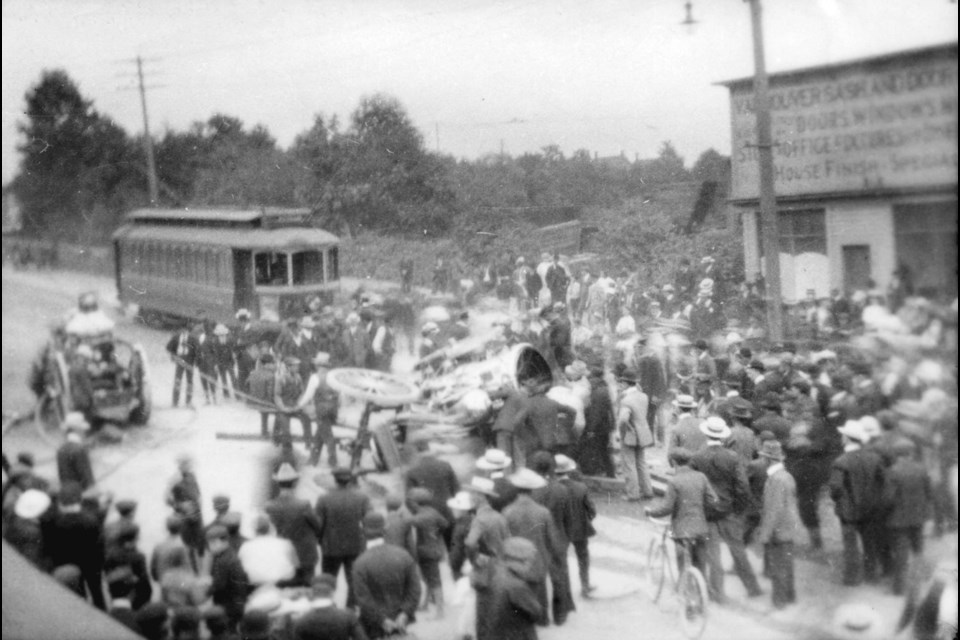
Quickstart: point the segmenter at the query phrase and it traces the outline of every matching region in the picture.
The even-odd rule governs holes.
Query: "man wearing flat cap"
[[[348,587],[347,606],[352,607],[355,603],[355,594],[352,584],[352,568],[356,559],[364,551],[363,528],[364,517],[372,510],[369,498],[354,486],[355,474],[347,467],[338,467],[332,471],[336,486],[318,499],[315,506],[315,510],[321,524],[320,544],[322,551],[322,573],[337,576],[343,566]]]
[[[310,609],[293,624],[293,636],[294,640],[364,640],[368,637],[359,621],[358,616],[351,610],[341,609],[336,606],[333,599],[336,588],[336,578],[327,574],[322,574],[314,578],[311,586]]]
[[[797,601],[794,580],[793,547],[798,527],[796,485],[794,478],[783,466],[784,455],[781,444],[776,440],[764,441],[758,456],[768,461],[767,478],[764,484],[761,519],[757,533],[758,541],[764,545],[767,570],[771,580],[773,606],[781,609]]]
[[[83,441],[85,435],[89,430],[89,425],[83,415],[78,412],[69,412],[66,417],[64,423],[64,428],[66,432],[66,440],[58,449],[56,454],[58,475],[61,486],[69,482],[74,482],[80,485],[82,491],[92,486],[95,482],[89,453]]]
[[[408,625],[414,621],[421,594],[421,585],[415,560],[407,551],[397,546],[384,543],[385,518],[381,513],[371,511],[364,516],[361,524],[366,543],[366,549],[353,564],[351,578],[354,588],[362,626],[370,638],[379,638],[397,634],[404,634]]]
[[[537,635],[535,626],[543,617],[545,613],[535,591],[537,552],[536,546],[527,539],[520,537],[512,537],[505,540],[503,558],[494,562],[490,570],[481,575],[475,574],[473,582],[477,592],[476,640],[535,639]]]
[[[297,497],[295,493],[299,475],[289,463],[282,463],[274,477],[279,489],[277,497],[269,501],[264,508],[276,530],[278,536],[290,540],[297,554],[298,562],[294,583],[299,586],[309,586],[314,576],[315,569],[319,560],[318,545],[323,532],[320,520],[308,501]]]

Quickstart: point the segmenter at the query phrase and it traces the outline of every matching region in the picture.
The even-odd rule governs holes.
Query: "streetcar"
[[[311,210],[261,207],[238,209],[140,209],[127,214],[124,224],[113,234],[116,285],[120,304],[135,309],[147,324],[163,324],[198,319],[229,323],[240,309],[247,309],[254,320],[277,321],[303,315],[311,303],[330,304],[339,288],[339,238],[311,225]]]

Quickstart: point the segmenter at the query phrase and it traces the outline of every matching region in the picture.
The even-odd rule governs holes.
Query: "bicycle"
[[[669,519],[649,517],[650,522],[660,527],[662,531],[658,537],[650,542],[647,555],[647,576],[654,591],[654,603],[658,602],[663,592],[668,575],[672,589],[680,604],[681,625],[684,633],[688,638],[695,639],[702,635],[706,627],[708,610],[708,592],[706,582],[701,571],[694,566],[688,546],[674,540],[676,560],[670,552],[667,540],[672,540]],[[683,568],[677,576],[678,563]]]

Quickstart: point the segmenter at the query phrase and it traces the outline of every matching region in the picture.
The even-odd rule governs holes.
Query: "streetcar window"
[[[255,254],[255,285],[263,285],[284,286],[289,283],[287,264],[287,255],[284,253],[277,253],[269,252]]]
[[[333,247],[328,250],[328,258],[327,279],[330,281],[335,281],[339,279],[339,264],[338,247]]]
[[[324,282],[323,265],[323,256],[321,251],[306,251],[292,254],[292,284],[296,285],[309,284],[318,284]]]

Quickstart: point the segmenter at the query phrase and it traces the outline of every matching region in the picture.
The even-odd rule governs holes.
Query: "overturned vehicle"
[[[146,424],[151,416],[152,401],[148,361],[143,348],[113,335],[114,322],[101,311],[94,294],[83,294],[77,310],[62,324],[54,328],[49,340],[32,366],[29,384],[38,398],[34,418],[44,436],[55,436],[60,433],[68,413],[80,412],[94,429],[104,423],[125,424]]]

